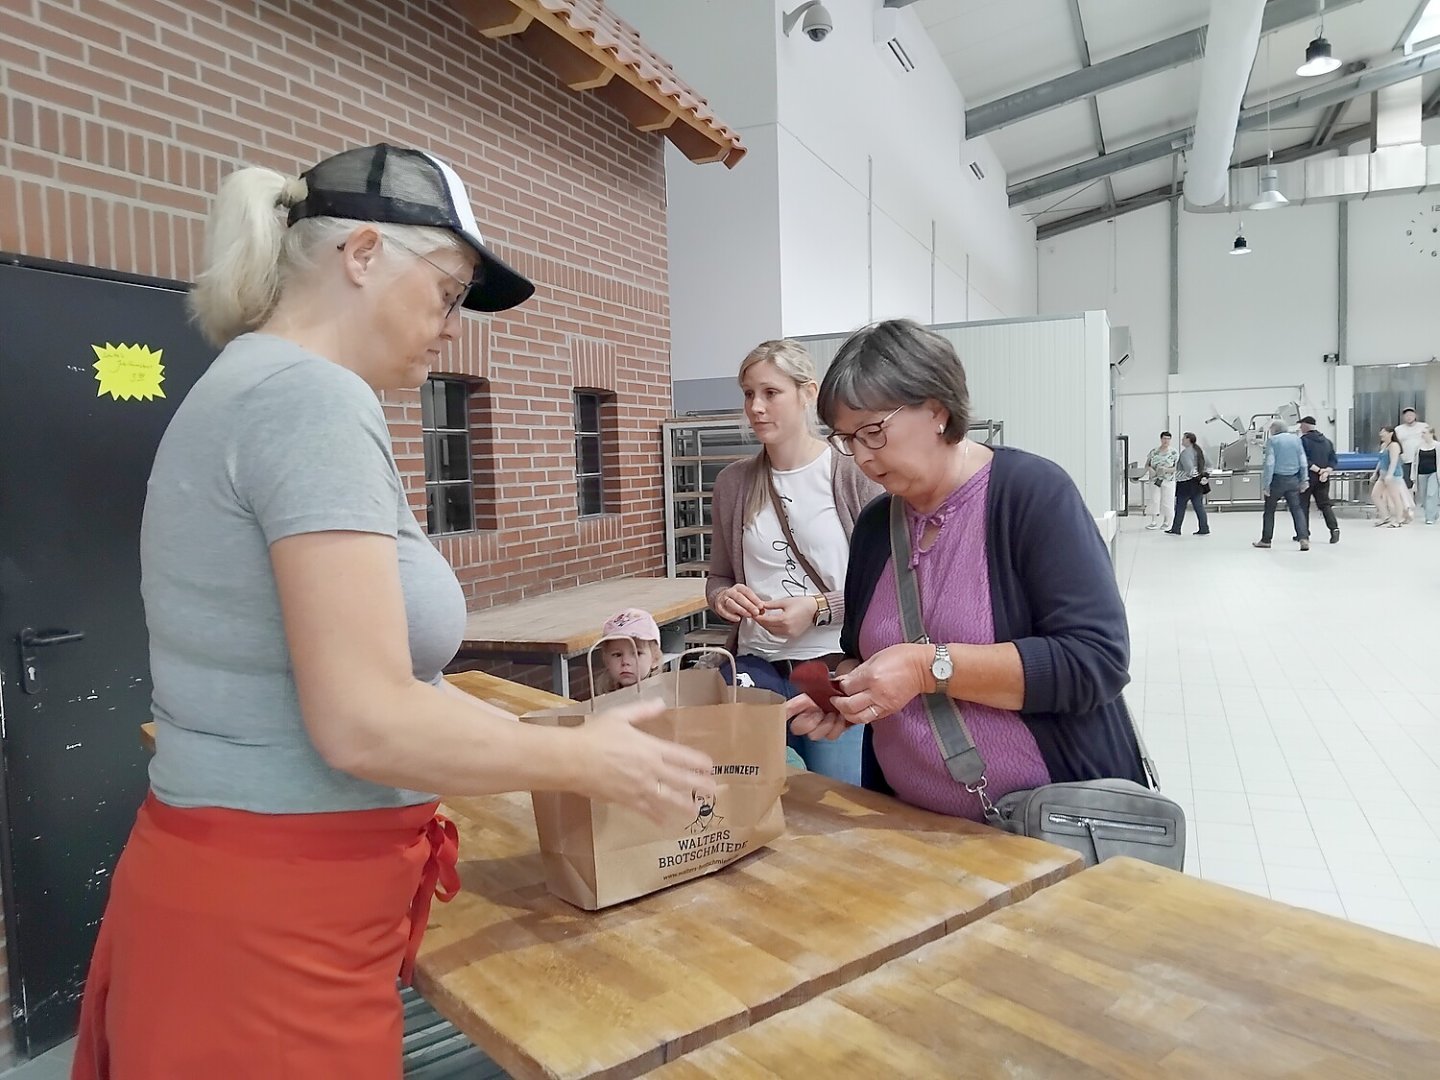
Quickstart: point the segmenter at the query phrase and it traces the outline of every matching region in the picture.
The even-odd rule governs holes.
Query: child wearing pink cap
[[[596,696],[618,689],[631,686],[659,672],[662,658],[660,631],[652,615],[642,609],[630,608],[615,614],[604,625],[601,637],[612,639],[603,641],[601,651],[605,671],[595,674],[593,691]]]

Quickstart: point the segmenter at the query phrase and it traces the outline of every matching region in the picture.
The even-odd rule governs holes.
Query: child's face
[[[618,686],[623,687],[633,686],[650,672],[650,642],[631,639],[631,641],[610,641],[605,643],[602,654],[607,671]]]

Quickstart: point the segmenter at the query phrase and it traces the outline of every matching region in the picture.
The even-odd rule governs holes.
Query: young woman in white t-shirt
[[[742,363],[739,374],[747,419],[761,448],[756,457],[731,464],[717,477],[712,499],[713,532],[707,594],[712,611],[738,627],[737,666],[752,684],[792,697],[799,692],[788,679],[795,663],[822,658],[832,667],[839,659],[850,536],[861,509],[882,490],[860,472],[853,459],[835,453],[819,436],[815,405],[818,389],[814,362],[798,342],[781,340],[762,343]],[[809,769],[851,783],[859,784],[861,735],[858,727],[835,741],[815,741],[789,734],[789,746],[800,754]]]

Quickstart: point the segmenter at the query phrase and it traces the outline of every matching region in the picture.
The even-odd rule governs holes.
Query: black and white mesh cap
[[[310,217],[333,216],[364,221],[445,228],[455,233],[478,255],[479,261],[473,285],[463,304],[468,309],[493,313],[515,307],[531,297],[536,287],[486,247],[462,182],[453,169],[439,158],[419,150],[380,144],[342,152],[320,162],[301,175],[307,186],[307,196],[289,210],[288,224]]]

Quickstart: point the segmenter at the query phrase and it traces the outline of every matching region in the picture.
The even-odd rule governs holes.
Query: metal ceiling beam
[[[1310,145],[1315,146],[1327,142],[1346,107],[1345,103],[1336,103],[1328,108],[1322,115],[1318,123]],[[1366,68],[1367,64],[1361,61],[1355,61],[1346,65],[1341,77],[1354,74]]]
[[[1406,40],[1415,30],[1423,16],[1430,0],[1417,0],[1417,4],[1412,14],[1401,33],[1395,46],[1397,50],[1403,48]]]
[[[973,138],[1070,103],[1093,97],[1102,92],[1201,58],[1204,54],[1206,27],[1201,26],[1043,83],[968,109],[965,115],[965,138]],[[1263,17],[1262,33],[1315,18],[1317,9],[1316,0],[1269,0]],[[1326,15],[1355,3],[1360,0],[1327,0]]]
[[[1393,85],[1440,71],[1440,48],[1414,55],[1269,102],[1263,102],[1241,111],[1236,132],[1263,128],[1266,122],[1267,105],[1274,123],[1279,123],[1300,114],[1351,100]],[[1187,150],[1193,136],[1193,128],[1185,128],[1094,158],[1008,185],[1009,205],[1017,205]]]
[[[1167,201],[1172,197],[1179,197],[1179,192],[1171,182],[1167,184],[1118,201],[1113,209],[1101,207],[1037,226],[1037,241]],[[1369,138],[1374,124],[1368,122],[1334,132],[1326,142],[1318,145],[1304,143],[1275,152],[1273,158],[1274,164],[1285,164],[1346,147]],[[1263,155],[1239,163],[1231,168],[1248,168],[1262,166],[1268,159]]]
[[[1078,0],[1068,0],[1073,33],[1082,64],[1082,70],[1091,67],[1091,59],[1082,16]],[[1092,97],[1088,101],[1095,135],[1095,148],[1098,155],[1103,157],[1106,153],[1106,149],[1101,119],[1096,98]],[[1113,207],[1116,201],[1113,179],[1107,176],[1105,182],[1107,205]]]
[[[882,7],[889,8],[902,8],[910,5],[916,2],[916,0],[884,0]]]

